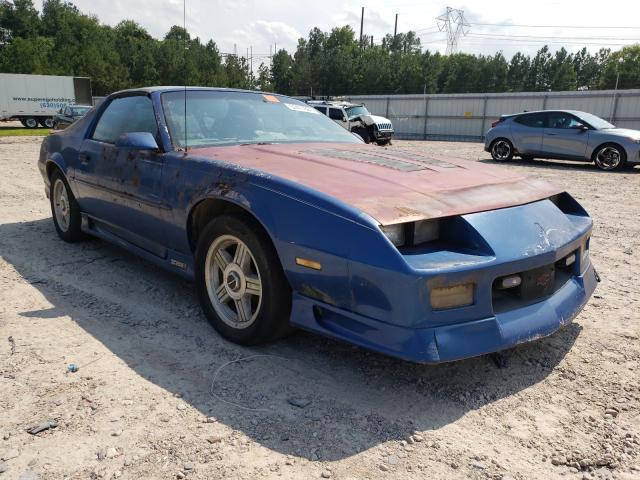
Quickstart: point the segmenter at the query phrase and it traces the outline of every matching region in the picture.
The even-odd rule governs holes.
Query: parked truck
[[[12,74],[0,73],[0,121],[19,120],[26,128],[36,128],[39,124],[48,128],[53,128],[53,116],[61,109],[70,104],[92,104],[92,97],[90,79],[85,77],[52,76],[44,75]]]

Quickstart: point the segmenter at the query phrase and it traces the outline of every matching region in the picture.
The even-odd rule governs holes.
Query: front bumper
[[[517,345],[551,335],[559,329],[571,322],[584,306],[597,286],[597,277],[591,262],[582,275],[574,276],[551,296],[539,302],[516,309],[496,314],[490,317],[466,322],[430,328],[411,328],[382,322],[325,304],[297,293],[294,294],[291,319],[296,326],[382,353],[409,361],[421,363],[437,363],[454,361],[507,349]]]
[[[394,135],[394,131],[393,130],[389,131],[381,131],[376,129],[374,133],[376,140],[388,140],[392,139]]]

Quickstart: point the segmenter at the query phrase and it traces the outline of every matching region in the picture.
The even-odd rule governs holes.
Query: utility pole
[[[396,12],[395,17],[394,35],[394,40],[397,35],[398,16],[398,15]]]
[[[608,122],[613,123],[615,114],[616,106],[616,100],[620,74],[620,67],[624,61],[624,57],[620,56],[617,61],[616,70],[617,74],[616,75],[616,79],[614,91],[612,98],[610,121]]]
[[[251,75],[253,75],[253,59],[252,50],[252,46],[250,46],[250,67]]]
[[[470,26],[466,21],[463,10],[455,9],[447,6],[445,13],[437,17],[438,27],[440,31],[445,31],[447,35],[447,42],[446,55],[455,54],[458,50],[458,41],[460,37],[466,35]]]
[[[373,48],[374,44],[374,39],[373,35],[371,35],[370,40],[371,44],[371,48]]]
[[[361,11],[361,15],[360,34],[360,46],[362,49],[363,43],[363,28],[364,10],[366,8],[362,7]]]

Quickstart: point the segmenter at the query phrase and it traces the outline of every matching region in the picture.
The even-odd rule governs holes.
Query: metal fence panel
[[[615,91],[523,92],[483,94],[399,95],[346,96],[352,101],[365,103],[372,113],[388,117],[394,124],[397,138],[447,139],[454,140],[482,141],[491,123],[501,115],[536,110],[550,109],[579,110],[593,113],[622,127],[640,129],[640,89]]]
[[[424,98],[418,98],[414,99],[399,99],[395,100],[389,104],[389,115],[406,116],[424,116],[425,108]]]

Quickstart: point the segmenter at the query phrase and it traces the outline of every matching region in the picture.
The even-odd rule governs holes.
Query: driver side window
[[[582,123],[577,119],[573,116],[567,113],[559,112],[552,112],[548,114],[548,128],[563,129],[570,129],[579,127]]]
[[[107,107],[99,119],[92,136],[92,139],[97,141],[114,144],[121,134],[134,132],[150,132],[156,139],[158,136],[158,129],[152,103],[150,97],[139,95],[114,99]]]

